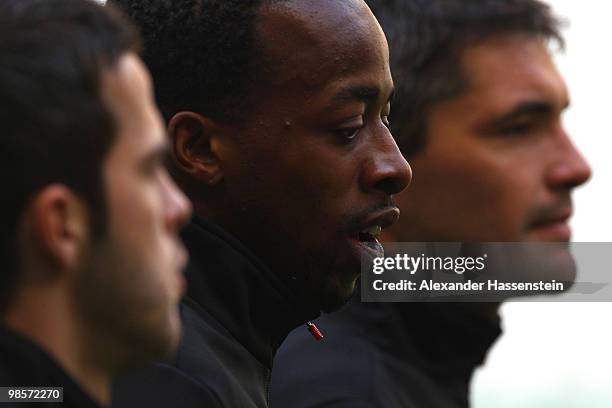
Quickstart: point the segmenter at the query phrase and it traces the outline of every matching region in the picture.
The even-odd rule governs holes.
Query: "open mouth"
[[[377,257],[384,257],[384,249],[382,245],[378,239],[382,231],[382,227],[380,225],[376,225],[365,229],[359,232],[358,236],[358,240],[362,246],[364,246],[370,251],[370,256]]]
[[[365,229],[359,232],[359,241],[364,242],[372,242],[377,241],[377,239],[380,235],[382,231],[382,227],[378,225],[375,225],[375,226]]]
[[[400,213],[397,207],[390,206],[371,213],[356,226],[352,231],[351,236],[352,240],[356,243],[361,256],[365,255],[371,258],[384,257],[384,250],[382,244],[378,241],[383,230],[389,227],[395,223],[399,217]]]

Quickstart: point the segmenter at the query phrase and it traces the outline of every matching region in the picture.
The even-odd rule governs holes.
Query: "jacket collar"
[[[9,375],[5,379],[13,382],[7,385],[24,387],[28,386],[63,387],[64,399],[62,406],[69,407],[94,408],[100,407],[77,383],[53,357],[38,344],[32,340],[0,324],[0,359],[4,363],[0,368],[0,376]]]
[[[420,351],[418,358],[424,369],[439,377],[463,375],[465,379],[469,380],[475,368],[482,365],[490,348],[501,334],[500,320],[498,315],[486,316],[478,312],[478,307],[488,307],[492,304],[464,303],[398,303],[393,306],[398,310],[405,327],[409,332],[410,342],[415,345],[414,349]]]
[[[211,316],[264,365],[271,368],[274,355],[277,349],[290,331],[300,325],[318,316],[320,312],[309,309],[302,305],[297,296],[284,282],[247,248],[240,241],[218,226],[195,217],[183,233],[183,239],[190,255],[190,261],[186,271],[188,285],[187,298]]]

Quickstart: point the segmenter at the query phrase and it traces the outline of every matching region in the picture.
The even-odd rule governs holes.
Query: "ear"
[[[31,205],[30,222],[31,238],[37,242],[43,256],[55,267],[64,270],[74,269],[78,263],[82,250],[88,242],[89,232],[89,223],[86,207],[80,198],[66,186],[59,184],[54,184],[46,187],[34,197]]]
[[[219,183],[223,178],[223,173],[219,154],[218,137],[223,130],[217,123],[194,112],[179,112],[170,120],[168,130],[175,158],[179,168],[194,179],[212,186]]]

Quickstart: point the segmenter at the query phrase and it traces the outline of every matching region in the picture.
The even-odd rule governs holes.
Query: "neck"
[[[480,317],[478,318],[491,322],[495,322],[499,320],[499,308],[502,303],[496,302],[464,302],[457,305],[462,308],[468,315]]]
[[[291,330],[318,316],[318,310],[312,310],[297,300],[293,291],[262,261],[237,239],[222,228],[203,219],[196,219],[183,232],[183,238],[190,255],[190,263],[186,273],[188,284],[187,298],[191,300],[213,317],[219,320],[228,331],[265,365],[272,366],[272,360],[278,346]],[[220,273],[224,274],[225,280],[215,278]],[[228,309],[228,299],[236,299]],[[201,270],[199,265],[207,265]],[[227,285],[227,280],[235,283]]]
[[[82,334],[87,332],[80,323],[80,319],[73,313],[69,300],[69,294],[60,287],[46,288],[27,288],[22,291],[4,318],[4,322],[7,327],[35,342],[55,359],[75,382],[81,386],[86,394],[100,405],[105,406],[110,405],[112,376],[110,368],[96,364],[101,360],[92,356],[93,344]]]

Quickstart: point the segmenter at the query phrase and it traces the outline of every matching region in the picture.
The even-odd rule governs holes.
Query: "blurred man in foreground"
[[[399,214],[391,198],[410,182],[410,170],[389,132],[387,118],[393,89],[386,39],[377,21],[363,0],[258,0],[192,0],[183,2],[119,0],[141,28],[145,39],[145,57],[155,79],[158,100],[168,122],[175,158],[174,168],[177,179],[194,203],[196,217],[183,235],[192,259],[187,271],[188,295],[182,306],[185,337],[176,359],[119,385],[117,402],[127,406],[162,406],[167,399],[187,407],[186,397],[209,390],[223,407],[267,407],[270,371],[277,348],[289,332],[325,311],[335,310],[352,294],[360,269],[361,256],[380,256],[382,248],[377,239],[381,230],[395,222]],[[192,393],[178,393],[180,385],[192,385]]]
[[[168,149],[161,117],[154,104],[149,75],[137,55],[137,39],[130,25],[114,11],[83,0],[3,0],[0,6],[0,120],[4,128],[0,136],[1,194],[0,289],[1,294],[0,353],[0,385],[8,387],[63,387],[63,407],[93,407],[110,405],[111,379],[119,373],[177,349],[181,328],[177,305],[184,289],[181,273],[187,258],[177,233],[190,214],[190,205],[163,168]],[[14,397],[15,406],[24,406],[22,398]]]
[[[446,1],[438,0],[372,0],[368,2],[388,35],[396,90],[391,128],[404,155],[410,159],[416,177],[410,190],[396,197],[402,212],[409,215],[391,229],[387,238],[395,242],[485,241],[569,241],[570,231],[567,223],[572,211],[571,191],[589,178],[590,169],[573,145],[560,120],[569,103],[568,91],[549,54],[549,39],[562,44],[558,24],[547,6],[535,0]],[[310,407],[467,407],[470,377],[500,333],[497,303],[360,303],[357,297],[343,311],[319,320],[320,327],[327,332],[326,343],[311,345],[299,331],[292,334],[279,352],[273,374],[272,405],[285,408]]]

